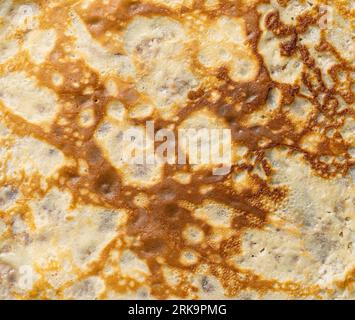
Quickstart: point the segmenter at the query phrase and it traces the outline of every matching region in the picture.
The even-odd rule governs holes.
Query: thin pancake
[[[354,107],[354,11],[351,1],[317,1],[139,0],[84,0],[20,1],[2,0],[0,8],[0,299],[109,299],[138,298],[251,299],[354,298],[354,182],[355,130]],[[213,176],[215,165],[129,164],[123,162],[119,152],[128,152],[121,138],[124,131],[131,128],[144,132],[147,121],[154,121],[155,129],[170,128],[175,134],[180,129],[229,129],[232,135],[233,165],[227,175]]]

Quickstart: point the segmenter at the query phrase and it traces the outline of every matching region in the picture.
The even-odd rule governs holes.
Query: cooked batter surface
[[[355,90],[354,3],[349,0],[323,1],[279,0],[0,0],[0,299],[348,299],[355,299],[355,232],[355,132],[354,99]],[[144,131],[148,122],[154,122],[155,129],[168,128],[174,132],[184,128],[229,129],[232,137],[232,167],[223,175],[214,175],[215,164],[191,165],[160,163],[139,165],[124,163],[121,156],[128,148],[122,141],[122,133],[129,128]]]

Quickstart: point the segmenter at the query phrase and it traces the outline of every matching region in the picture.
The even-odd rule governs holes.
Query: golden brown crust
[[[95,261],[85,270],[76,270],[77,280],[99,275],[104,281],[107,291],[123,293],[136,290],[142,285],[134,279],[122,278],[118,272],[105,276],[104,268],[113,251],[124,248],[130,250],[147,263],[150,273],[145,282],[154,297],[165,299],[173,296],[179,298],[198,297],[197,289],[188,276],[203,269],[221,282],[227,297],[234,297],[244,290],[257,290],[260,294],[272,291],[283,292],[292,297],[321,297],[322,289],[316,284],[305,285],[295,281],[282,281],[264,278],[252,271],[236,267],[229,259],[239,254],[241,249],[241,236],[245,230],[263,228],[268,222],[269,216],[288,198],[288,189],[270,184],[274,169],[264,153],[281,146],[302,154],[316,174],[324,179],[346,176],[355,163],[348,150],[352,145],[343,139],[339,131],[347,117],[354,117],[354,94],[350,74],[355,72],[353,65],[347,61],[327,39],[323,30],[317,52],[331,52],[339,62],[328,71],[335,85],[329,88],[325,83],[320,69],[309,50],[300,40],[310,27],[317,25],[322,16],[318,5],[298,17],[294,25],[288,25],[282,21],[278,11],[267,13],[264,26],[273,37],[281,39],[280,52],[283,57],[299,57],[304,65],[301,83],[290,84],[274,81],[258,48],[262,31],[260,27],[261,14],[257,10],[258,5],[268,1],[254,1],[252,5],[246,1],[222,1],[212,9],[207,8],[202,1],[193,1],[192,6],[182,6],[175,9],[145,1],[113,0],[107,2],[95,1],[84,9],[75,1],[53,1],[53,6],[47,5],[47,1],[36,1],[41,8],[40,29],[56,28],[57,36],[55,47],[43,63],[35,66],[28,55],[17,56],[0,66],[0,75],[18,71],[26,71],[27,75],[35,77],[39,86],[49,88],[57,94],[61,106],[54,121],[46,127],[29,122],[11,112],[1,104],[2,120],[18,137],[31,136],[57,148],[69,159],[83,159],[87,164],[87,172],[80,172],[78,160],[63,166],[56,177],[50,180],[44,194],[53,187],[70,191],[73,197],[72,207],[89,204],[111,209],[124,208],[129,212],[124,240],[119,234],[102,251],[99,260]],[[155,113],[149,120],[155,120],[156,130],[174,124],[176,129],[195,112],[208,108],[216,117],[224,120],[231,129],[234,143],[248,148],[247,157],[255,157],[255,164],[236,164],[227,176],[213,176],[209,170],[191,171],[190,166],[165,165],[161,182],[147,189],[125,185],[120,174],[105,154],[95,138],[95,134],[105,120],[108,104],[118,98],[128,110],[150,99],[135,87],[134,79],[113,78],[119,90],[114,98],[107,94],[104,78],[83,59],[70,59],[66,48],[76,41],[65,29],[72,19],[71,10],[76,11],[87,27],[92,37],[117,57],[125,53],[123,45],[112,40],[112,34],[121,34],[136,17],[168,17],[183,24],[188,17],[204,16],[208,26],[222,16],[243,19],[248,37],[247,44],[258,64],[256,79],[244,82],[232,81],[228,68],[222,66],[214,70],[200,86],[189,92],[186,104],[180,107],[174,119],[164,119]],[[188,226],[198,226],[206,239],[213,237],[215,231],[206,221],[191,214],[191,208],[201,207],[206,199],[226,205],[233,210],[231,233],[215,247],[207,242],[188,244],[182,235]],[[272,89],[278,89],[282,95],[281,107],[262,125],[251,126],[246,124],[250,116],[263,109]],[[290,118],[285,107],[294,103],[296,96],[309,101],[315,108],[309,120],[301,125]],[[232,183],[234,174],[241,171],[249,172],[252,180],[251,187],[236,191]],[[51,287],[43,275],[26,298],[48,298],[46,293]],[[183,275],[178,284],[173,286],[166,281],[163,272],[165,265],[181,271]],[[193,73],[203,76],[209,71],[199,62],[196,51],[190,48]],[[187,250],[194,251],[199,258],[197,263],[189,266],[181,262],[181,253]],[[85,109],[93,110],[93,119],[88,127],[82,127],[79,122],[80,116]],[[191,173],[191,181],[186,185],[176,181],[173,176],[182,172]],[[135,199],[142,191],[150,199],[146,207],[137,206]],[[305,141],[312,134],[321,136],[314,148],[305,148]],[[266,175],[265,181],[252,173],[257,164],[262,167]],[[52,78],[57,72],[63,76],[63,84],[59,87],[53,84]],[[27,194],[39,189],[39,182],[34,178]],[[2,185],[19,185],[22,181],[12,181],[8,176]],[[62,297],[70,282],[57,289],[58,297]],[[338,97],[342,98],[348,105],[340,110]],[[201,188],[210,185],[214,187],[205,193],[200,192]],[[301,84],[308,89],[310,96],[301,92]],[[146,120],[134,119],[134,124],[143,125]],[[338,79],[341,72],[346,73],[346,81]],[[352,280],[349,276],[342,285],[347,287]],[[321,160],[328,156],[335,160],[328,163]],[[330,138],[324,134],[331,129],[334,133]],[[278,1],[283,7],[290,1]],[[36,270],[40,275],[49,270]],[[214,92],[218,92],[218,99],[213,99]],[[108,298],[103,292],[99,298]],[[324,120],[319,123],[320,115]]]

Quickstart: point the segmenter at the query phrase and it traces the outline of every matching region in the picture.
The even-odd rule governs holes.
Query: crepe
[[[354,9],[352,1],[250,0],[49,0],[1,0],[0,5],[0,299],[354,299],[355,156],[354,79]],[[168,128],[174,131],[185,128],[225,129],[231,131],[233,164],[225,175],[213,175],[214,164],[127,164],[121,160],[127,146],[122,143],[122,133],[130,128],[144,131],[147,121],[154,121],[155,129]]]

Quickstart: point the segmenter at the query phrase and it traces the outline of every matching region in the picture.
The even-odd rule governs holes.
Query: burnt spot
[[[109,170],[105,171],[98,176],[95,181],[94,185],[94,189],[100,194],[106,198],[111,199],[115,198],[120,192],[120,184],[118,176],[114,169]]]

